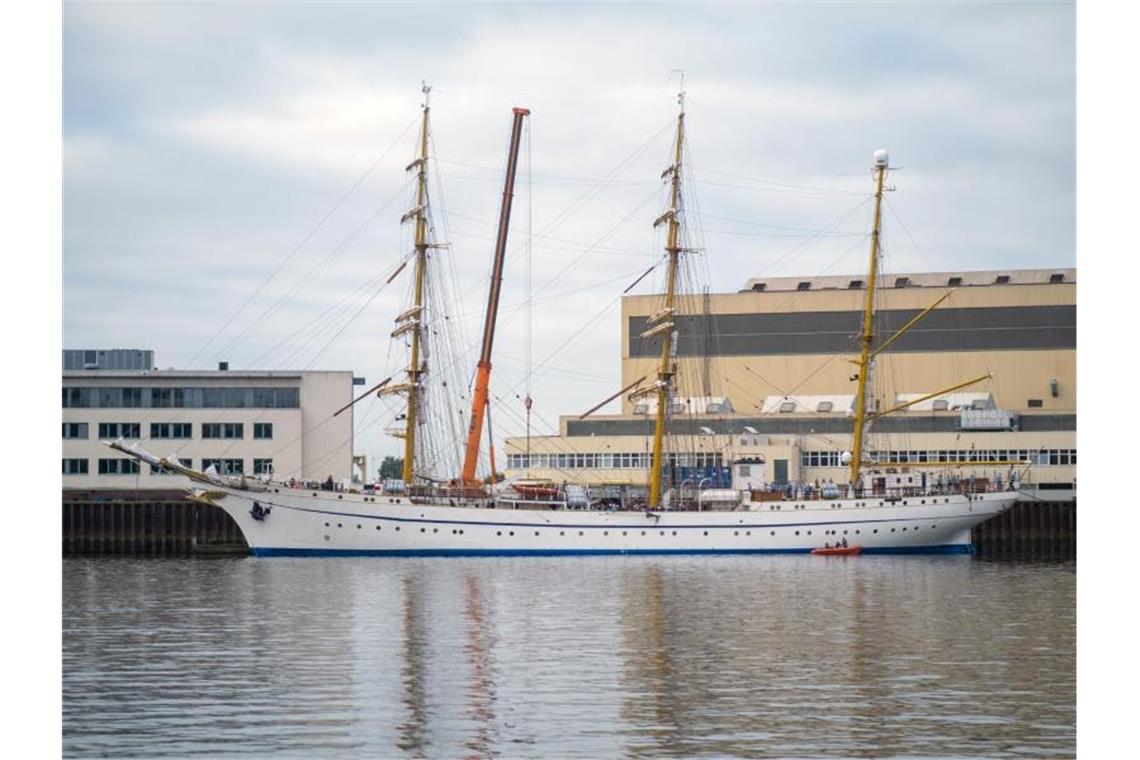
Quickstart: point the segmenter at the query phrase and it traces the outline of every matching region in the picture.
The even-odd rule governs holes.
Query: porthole
[[[843,532],[845,536],[846,535],[848,534],[848,530],[844,530]]]
[[[330,527],[330,523],[326,522],[324,523],[325,527]]]
[[[395,529],[397,532],[401,530],[400,526],[396,526]]]
[[[343,495],[338,495],[338,500],[343,499]]]
[[[377,525],[376,528],[377,531],[381,530],[381,526]]]
[[[462,535],[464,534],[464,530],[463,529],[459,529],[459,534]]]
[[[646,535],[646,531],[642,530],[644,531],[641,531],[641,535],[644,536]]]
[[[795,535],[798,536],[800,535],[800,531],[796,530],[798,531],[795,531]]]
[[[746,531],[746,536],[751,536],[751,531]]]
[[[422,528],[421,526],[421,533],[425,533],[426,532],[426,528]]]
[[[739,536],[739,531],[734,531],[734,536]]]
[[[903,526],[901,530],[905,532],[907,529],[907,527]]]
[[[565,531],[560,531],[560,536],[565,536]]]
[[[937,528],[937,526],[936,524],[932,524],[931,527],[932,530]]]
[[[534,534],[536,537],[540,535],[540,533],[539,531],[535,531]]]
[[[358,530],[362,529],[362,525],[360,524],[357,525]]]
[[[584,534],[584,532],[583,531],[579,531],[578,534],[579,536],[583,536]]]
[[[703,534],[704,536],[708,536],[708,532],[707,530],[703,532]]]
[[[609,532],[608,531],[604,531],[604,536],[608,536],[609,534]]]
[[[502,536],[502,531],[497,531],[496,534],[498,536]]]
[[[873,529],[873,534],[877,534],[878,533],[878,529]]]
[[[325,536],[324,534],[324,540],[328,541],[330,540],[330,536],[326,534]]]
[[[628,532],[626,531],[622,531],[622,535],[625,536],[629,535],[628,534]]]
[[[777,533],[773,530],[769,532],[771,536],[775,536],[776,534]]]
[[[338,528],[342,528],[343,527],[342,523],[338,523]]]
[[[514,536],[514,531],[509,531],[509,536]]]
[[[895,528],[891,528],[891,532],[895,532],[896,530]]]
[[[810,531],[807,531],[807,535],[812,535],[812,531],[808,530]]]
[[[665,531],[663,530],[658,533],[662,536],[666,535],[665,534]]]
[[[672,535],[675,536],[677,535],[677,531],[673,530],[675,531],[672,531]]]
[[[856,529],[855,532],[856,535],[858,535],[860,534],[860,530],[858,529]]]

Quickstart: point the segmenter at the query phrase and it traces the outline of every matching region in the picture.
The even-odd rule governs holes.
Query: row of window
[[[299,388],[192,388],[104,387],[63,387],[62,392],[62,403],[64,408],[299,408]]]
[[[244,439],[244,423],[201,423],[201,438],[206,439]],[[150,423],[150,439],[189,439],[193,437],[192,433],[193,423]],[[99,439],[140,438],[141,423],[107,422],[98,424],[98,435]],[[64,439],[87,439],[89,435],[89,423],[77,422],[63,422],[62,429]],[[253,439],[273,439],[273,423],[258,422],[253,424]]]
[[[644,469],[650,465],[651,456],[648,452],[632,453],[607,453],[529,454],[529,466],[526,454],[508,454],[508,469],[539,468],[574,469]],[[723,454],[710,452],[667,454],[669,466],[679,467],[718,468],[722,466]]]
[[[100,458],[97,463],[97,472],[101,475],[134,475],[140,472],[139,461],[132,458]],[[239,458],[205,458],[200,461],[203,472],[212,465],[219,474],[239,475],[244,473],[244,460]],[[89,460],[85,458],[63,458],[62,463],[62,475],[89,475]],[[254,458],[252,462],[252,474],[257,475],[270,475],[273,470],[273,460],[269,458]],[[150,474],[155,475],[171,474],[169,470],[160,466],[150,465]],[[191,458],[179,458],[179,462],[185,467],[193,467]]]
[[[1077,453],[1075,449],[1006,449],[984,450],[970,449],[966,450],[923,450],[913,451],[889,450],[879,451],[872,455],[875,461],[885,464],[944,463],[953,462],[993,462],[997,461],[1028,462],[1037,465],[1053,465],[1064,466],[1077,464]],[[841,467],[839,451],[806,451],[801,453],[801,467]]]

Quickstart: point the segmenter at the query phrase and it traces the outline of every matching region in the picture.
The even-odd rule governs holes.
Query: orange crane
[[[523,118],[531,114],[527,108],[514,108],[507,167],[495,248],[495,254],[480,356],[477,368],[468,435],[461,478],[463,484],[468,486],[478,484],[475,474],[484,417],[488,403],[488,388],[491,369],[491,355],[500,293],[519,149]]]

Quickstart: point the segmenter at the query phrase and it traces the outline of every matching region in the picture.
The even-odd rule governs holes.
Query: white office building
[[[160,456],[175,455],[194,468],[204,470],[212,463],[220,473],[252,475],[271,472],[278,479],[350,481],[352,468],[353,410],[349,408],[335,418],[331,415],[352,400],[354,380],[352,371],[229,371],[224,364],[212,371],[154,370],[153,352],[129,350],[65,351],[62,387],[62,476],[64,489],[170,489],[170,475],[106,447],[102,442],[122,438]]]

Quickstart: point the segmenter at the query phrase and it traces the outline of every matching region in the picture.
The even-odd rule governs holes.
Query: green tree
[[[402,477],[403,469],[403,461],[402,457],[386,456],[382,462],[379,471],[380,479],[398,479]]]

